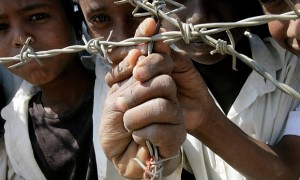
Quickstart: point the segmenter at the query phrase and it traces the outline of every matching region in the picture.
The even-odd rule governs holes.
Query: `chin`
[[[211,65],[215,64],[219,62],[223,59],[224,59],[224,55],[218,54],[212,55],[208,54],[210,55],[194,56],[192,55],[190,56],[192,60],[198,63],[206,65]]]
[[[218,53],[215,53],[213,56],[210,52],[216,49],[210,45],[207,44],[202,42],[195,42],[185,43],[185,41],[181,40],[175,43],[176,48],[177,48],[184,51],[188,54],[191,59],[201,64],[211,65],[219,62],[227,55],[222,55]]]

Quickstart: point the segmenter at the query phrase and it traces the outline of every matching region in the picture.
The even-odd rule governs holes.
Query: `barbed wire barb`
[[[169,0],[153,0],[151,4],[148,0],[121,0],[115,2],[116,4],[129,3],[136,7],[133,13],[138,14],[136,9],[143,9],[148,12],[148,15],[155,16],[158,18],[163,19],[176,26],[181,31],[173,31],[165,32],[149,37],[137,37],[131,38],[118,42],[113,42],[108,39],[104,41],[100,39],[91,39],[86,45],[74,45],[60,49],[56,49],[44,51],[34,52],[32,48],[29,46],[29,42],[24,42],[20,54],[13,57],[4,57],[0,58],[0,63],[15,61],[19,62],[9,68],[13,68],[24,64],[34,59],[42,65],[41,59],[58,55],[62,53],[73,53],[85,50],[89,51],[91,53],[100,53],[103,57],[105,59],[111,63],[111,61],[107,52],[108,50],[118,46],[133,46],[142,43],[147,43],[157,41],[162,41],[171,45],[175,42],[182,39],[187,43],[194,39],[201,39],[203,42],[216,48],[216,52],[220,53],[225,52],[225,53],[233,56],[233,67],[235,70],[235,62],[234,58],[238,57],[239,59],[243,61],[253,69],[270,81],[278,88],[289,95],[300,99],[300,94],[287,85],[279,82],[269,74],[252,59],[235,51],[235,45],[232,41],[228,30],[238,27],[243,27],[261,25],[273,20],[292,20],[300,18],[299,11],[294,6],[292,1],[286,0],[286,1],[292,9],[292,11],[277,15],[271,14],[252,17],[235,22],[206,23],[193,25],[184,23],[167,15],[169,15],[186,8],[175,1]],[[216,40],[210,36],[217,33],[225,31],[229,37],[230,45],[220,44],[221,43],[225,43],[220,40]],[[164,7],[168,2],[178,8],[176,8],[168,12],[163,12],[162,8],[158,10],[157,5]],[[222,47],[222,51],[220,51],[220,47]]]

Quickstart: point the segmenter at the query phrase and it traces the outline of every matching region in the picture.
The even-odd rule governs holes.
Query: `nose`
[[[186,23],[189,23],[194,25],[197,24],[207,23],[216,21],[217,20],[212,18],[214,18],[214,13],[212,9],[204,3],[201,1],[190,1],[194,3],[190,3],[186,5],[188,6],[184,12],[183,10],[181,16],[185,16]]]
[[[121,41],[130,38],[134,36],[134,30],[132,30],[137,28],[137,24],[136,27],[132,27],[135,26],[133,23],[131,23],[130,19],[125,20],[119,21],[118,20],[118,24],[117,22],[113,31],[112,38],[115,41]]]
[[[29,37],[30,39],[27,43],[28,45],[33,44],[35,40],[33,36],[24,29],[21,27],[17,29],[16,28],[13,32],[12,39],[12,47],[17,48],[17,49],[23,47],[26,42]]]
[[[205,14],[202,13],[201,15],[200,12],[194,12],[187,18],[186,23],[187,23],[195,25],[195,24],[206,23],[207,20],[205,20],[206,18],[205,19]]]

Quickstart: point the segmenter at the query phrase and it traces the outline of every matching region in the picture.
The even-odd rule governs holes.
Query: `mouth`
[[[212,44],[214,43],[209,40],[213,40],[211,39],[216,40],[216,41],[220,39],[224,41],[227,41],[227,44],[231,43],[229,42],[229,38],[227,34],[223,32],[218,33],[209,35],[207,36],[210,36],[204,39],[200,36],[192,38],[190,41],[190,43],[195,44],[209,44],[214,45]]]
[[[34,58],[24,61],[19,61],[14,63],[7,67],[10,68],[17,68],[23,66],[32,66],[36,64],[40,65],[38,66],[43,66],[42,62],[38,59]]]

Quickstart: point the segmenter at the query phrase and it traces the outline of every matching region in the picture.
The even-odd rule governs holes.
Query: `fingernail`
[[[133,72],[136,77],[137,75],[138,79],[136,80],[140,81],[143,80],[141,81],[145,80],[146,76],[146,75],[145,71],[143,67],[135,67],[134,70],[134,72]]]
[[[128,109],[127,108],[126,102],[124,97],[118,97],[116,102],[116,106],[119,111],[124,112]]]
[[[145,19],[142,23],[140,27],[140,31],[141,35],[145,35],[146,33],[146,29],[148,26],[148,19]]]

